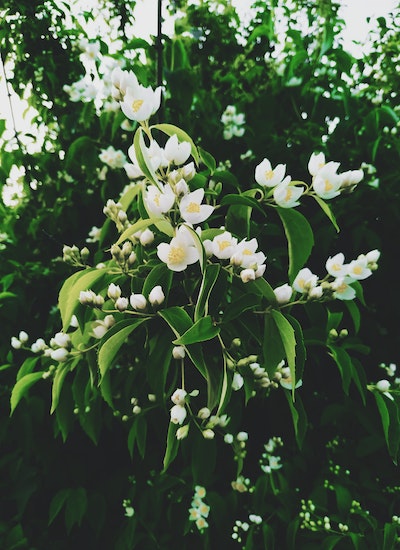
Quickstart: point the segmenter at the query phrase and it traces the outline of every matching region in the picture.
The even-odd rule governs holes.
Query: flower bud
[[[57,333],[56,333],[52,340],[53,340],[56,346],[59,347],[63,347],[65,348],[69,346],[71,341],[69,335],[65,333],[61,332]]]
[[[244,381],[244,380],[241,374],[237,372],[235,372],[233,377],[232,384],[232,389],[235,391],[237,391],[243,387]]]
[[[291,298],[293,291],[292,287],[288,284],[287,283],[285,284],[280,286],[274,289],[274,293],[278,304],[285,304],[289,302]]]
[[[115,302],[115,307],[121,312],[125,311],[128,307],[129,303],[128,299],[124,297],[119,297]]]
[[[22,347],[22,343],[19,339],[14,336],[11,339],[11,346],[15,349],[17,350],[21,348]]]
[[[184,421],[187,415],[187,413],[185,407],[181,405],[175,405],[171,408],[170,413],[170,419],[172,423],[181,425]]]
[[[68,351],[64,348],[57,348],[59,349],[52,350],[50,354],[50,357],[54,360],[60,362],[65,362],[67,359],[68,355]]]
[[[172,351],[173,358],[179,360],[177,359],[182,359],[184,358],[186,354],[185,349],[183,346],[175,346]]]
[[[141,233],[140,238],[140,243],[144,246],[151,244],[154,240],[154,234],[151,230],[147,228]]]
[[[131,252],[131,253],[127,259],[127,261],[129,265],[133,265],[136,261],[137,257],[135,253],[136,252]]]
[[[198,412],[197,416],[201,419],[203,420],[209,418],[211,413],[210,409],[206,407],[202,407]]]
[[[215,437],[215,433],[214,431],[210,429],[207,429],[203,431],[202,434],[205,439],[213,439]]]
[[[381,392],[385,392],[389,390],[390,388],[390,382],[387,380],[384,379],[379,381],[376,384],[376,389],[377,389]]]
[[[179,427],[176,433],[176,438],[179,440],[181,440],[187,437],[189,429],[189,424],[187,424],[184,426]]]
[[[130,299],[130,303],[133,309],[138,310],[143,310],[145,309],[147,305],[147,301],[145,297],[141,294],[131,294]]]
[[[148,298],[152,306],[156,306],[162,304],[165,298],[165,296],[160,285],[155,286],[150,293]]]
[[[244,269],[240,272],[240,276],[243,282],[245,283],[255,279],[255,271],[252,269]]]
[[[122,253],[126,259],[127,258],[128,258],[132,252],[133,251],[133,247],[131,242],[129,241],[125,241],[122,247]]]
[[[24,331],[20,331],[18,338],[21,343],[25,343],[27,342],[29,338],[28,334]]]
[[[83,262],[85,262],[88,258],[90,254],[89,248],[85,247],[80,250],[80,255]]]
[[[248,440],[248,433],[243,431],[242,431],[237,434],[236,439],[241,442],[244,442]]]
[[[172,394],[171,398],[172,402],[176,405],[184,405],[185,401],[185,396],[186,398],[187,392],[183,389],[176,389],[174,393]]]

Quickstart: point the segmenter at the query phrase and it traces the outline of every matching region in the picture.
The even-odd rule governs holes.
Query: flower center
[[[272,169],[265,172],[265,178],[268,180],[272,179],[273,175],[274,175],[274,171]]]
[[[353,270],[353,274],[354,273],[358,275],[362,273],[362,267],[360,266],[354,266]]]
[[[140,109],[144,102],[145,101],[141,99],[137,99],[133,101],[132,105],[132,109],[134,113],[137,113],[139,109]]]
[[[244,255],[253,255],[253,253],[249,248],[248,250],[247,248],[243,250],[242,253]]]
[[[226,248],[230,246],[230,241],[226,240],[222,241],[218,241],[218,246],[220,251],[222,251],[226,249]]]
[[[286,192],[285,199],[285,201],[289,201],[292,197],[292,190],[288,188]]]
[[[198,203],[192,202],[187,206],[186,211],[189,213],[199,213],[200,211],[200,206]]]
[[[181,246],[176,246],[178,247],[171,246],[168,255],[168,263],[173,264],[180,264],[183,260],[185,257],[185,251],[183,247]]]
[[[325,191],[331,191],[333,189],[333,185],[332,184],[329,180],[325,180],[324,185],[325,183]]]

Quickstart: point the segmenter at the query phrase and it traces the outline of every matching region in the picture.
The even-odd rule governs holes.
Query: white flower
[[[225,231],[225,232],[215,237],[212,242],[212,253],[219,259],[229,259],[234,252],[238,242],[236,238],[232,236],[230,232]]]
[[[164,153],[165,157],[168,161],[178,165],[184,164],[190,155],[191,151],[191,143],[184,141],[179,144],[178,138],[176,134],[173,134],[167,141],[164,148]]]
[[[178,272],[186,269],[188,265],[192,264],[199,260],[199,254],[197,249],[194,244],[193,240],[189,241],[187,235],[182,231],[178,231],[175,237],[172,238],[169,244],[165,243],[160,243],[157,247],[157,254],[161,261],[167,264],[167,266],[170,270]]]
[[[340,277],[331,283],[331,286],[334,292],[333,296],[338,299],[343,300],[352,300],[356,295],[355,289],[350,286],[350,283],[353,282],[353,279],[349,277]]]
[[[151,291],[148,298],[151,305],[154,306],[160,305],[164,302],[165,298],[165,296],[162,289],[160,285],[156,285]]]
[[[187,223],[196,224],[203,222],[211,215],[214,210],[213,206],[205,204],[201,204],[204,197],[204,189],[201,188],[187,194],[182,197],[179,206],[181,216]]]
[[[290,179],[284,178],[286,167],[286,165],[282,164],[278,164],[273,170],[269,160],[265,158],[260,164],[256,166],[255,173],[255,179],[258,184],[264,187],[274,187],[281,183],[290,181]]]
[[[323,290],[322,286],[315,286],[310,289],[308,294],[309,298],[315,299],[319,299],[321,298],[323,294]]]
[[[314,177],[312,185],[315,192],[318,196],[324,199],[330,199],[335,197],[340,194],[341,181],[341,177],[336,173],[339,163],[335,162],[329,162],[320,169]]]
[[[66,349],[62,347],[51,351],[50,356],[53,360],[60,362],[65,362],[67,359],[69,353],[67,349]]]
[[[109,287],[108,288],[107,294],[109,298],[115,301],[116,300],[121,296],[121,288],[113,283],[110,283]]]
[[[147,120],[159,109],[161,101],[161,92],[162,88],[158,87],[154,90],[150,87],[145,87],[140,84],[134,74],[130,73],[129,77],[125,80],[120,81],[120,89],[122,92],[125,87],[125,92],[123,99],[120,103],[121,109],[127,118],[140,122]]]
[[[225,434],[224,438],[224,442],[228,444],[232,444],[234,439],[232,434],[228,433],[226,434]]]
[[[183,346],[174,346],[172,353],[173,358],[177,360],[182,359],[184,358],[186,354],[185,349]]]
[[[175,194],[179,196],[187,194],[189,192],[189,188],[185,179],[181,178],[175,185],[174,188]]]
[[[292,208],[299,205],[300,203],[298,200],[304,192],[304,186],[299,186],[291,185],[282,183],[276,186],[273,193],[274,199],[277,205],[284,208]]]
[[[308,291],[317,285],[318,277],[312,273],[309,268],[304,268],[300,270],[293,283],[293,289],[298,292],[303,293]]]
[[[274,291],[275,296],[278,303],[279,304],[285,304],[289,302],[291,298],[293,291],[292,287],[288,284],[287,283],[285,284],[275,288]]]
[[[202,407],[198,412],[197,416],[201,419],[203,420],[209,418],[211,414],[211,412],[209,408],[207,407]]]
[[[131,163],[125,163],[123,167],[129,179],[135,179],[139,177],[143,176],[143,172],[140,169],[138,165]]]
[[[255,271],[255,277],[258,278],[262,277],[265,272],[266,268],[266,265],[264,264],[262,264],[258,266],[258,267]]]
[[[144,197],[144,201],[147,209],[149,212],[157,215],[168,212],[172,207],[175,201],[175,195],[171,188],[169,184],[161,185],[162,190],[151,184],[147,189]]]
[[[154,240],[154,233],[148,228],[146,228],[140,235],[139,239],[141,244],[144,246],[151,244]]]
[[[371,269],[368,266],[368,260],[365,255],[361,255],[355,260],[351,261],[348,267],[348,275],[353,279],[357,280],[361,280],[365,279],[371,275],[372,273]]]
[[[130,297],[130,303],[133,309],[138,310],[143,310],[145,309],[147,305],[147,301],[143,294],[136,294],[132,293]]]
[[[237,372],[235,372],[233,376],[232,384],[232,388],[234,391],[238,391],[239,390],[242,388],[244,384],[244,380],[241,374]]]
[[[180,405],[175,405],[171,408],[170,413],[170,419],[172,423],[182,425],[187,415],[187,412],[184,406]]]
[[[231,264],[245,268],[250,268],[258,269],[256,268],[265,262],[266,256],[261,252],[256,252],[258,245],[258,241],[254,238],[249,241],[246,239],[241,240],[236,247],[235,251],[232,255],[230,260]]]
[[[106,164],[112,168],[123,168],[127,161],[125,154],[121,150],[117,150],[111,145],[106,149],[102,149],[99,158],[102,162]]]
[[[325,161],[325,157],[324,153],[320,152],[322,153],[312,153],[308,163],[308,167],[309,173],[313,176],[314,176],[319,172],[320,168],[321,170],[326,163]]]
[[[184,426],[180,426],[176,432],[176,436],[177,440],[181,440],[187,437],[189,429],[189,424],[188,424]]]
[[[171,397],[172,402],[176,405],[184,405],[187,392],[183,389],[181,388],[177,388]]]
[[[339,253],[332,257],[329,257],[326,263],[326,267],[327,271],[331,276],[336,277],[345,277],[348,273],[348,265],[344,263],[344,253]]]
[[[255,272],[254,270],[250,268],[245,268],[247,269],[243,269],[240,273],[240,276],[243,282],[245,283],[255,279]]]

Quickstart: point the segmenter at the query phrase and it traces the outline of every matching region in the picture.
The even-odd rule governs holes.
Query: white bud
[[[152,306],[156,306],[162,304],[165,298],[165,296],[160,285],[155,286],[150,293],[148,298]]]
[[[145,297],[141,294],[131,294],[130,299],[130,303],[133,309],[138,310],[143,310],[145,309],[147,305],[147,301]]]
[[[228,433],[226,434],[225,434],[224,438],[224,442],[228,444],[232,444],[234,439],[232,434]]]
[[[368,263],[375,263],[379,260],[380,256],[380,251],[379,251],[375,249],[367,253],[366,256]]]
[[[184,405],[185,401],[185,396],[186,398],[187,392],[183,389],[176,389],[172,396],[171,397],[172,402],[176,405]]]
[[[52,339],[53,343],[58,347],[60,347],[65,348],[69,346],[71,341],[69,335],[61,332],[57,333],[56,333]]]
[[[108,316],[107,314],[103,320],[104,323],[107,328],[111,328],[115,323],[115,318],[112,316],[114,315],[109,314]]]
[[[237,372],[235,372],[233,376],[232,385],[232,389],[235,391],[237,391],[243,387],[244,381],[244,380],[241,374]]]
[[[238,433],[236,437],[238,441],[244,442],[248,440],[248,433],[243,431],[242,431]]]
[[[213,439],[215,437],[215,433],[214,431],[210,429],[207,429],[203,431],[202,434],[205,439]]]
[[[186,354],[185,349],[183,346],[175,346],[172,351],[173,358],[179,360],[177,359],[182,359],[184,358]]]
[[[24,331],[20,331],[18,338],[22,344],[27,342],[29,338],[28,334]]]
[[[210,409],[206,407],[204,407],[199,410],[197,415],[199,418],[204,420],[205,419],[209,418],[211,413]]]
[[[387,380],[384,379],[379,381],[376,384],[376,388],[381,392],[385,392],[389,390],[390,388],[390,382]]]
[[[119,297],[115,302],[115,307],[121,312],[125,311],[128,307],[129,303],[128,299],[124,297]]]
[[[151,230],[147,228],[141,234],[139,239],[141,244],[144,246],[151,244],[154,240],[154,234]]]
[[[274,293],[278,304],[285,304],[289,302],[291,298],[293,291],[292,287],[288,284],[287,283],[285,284],[280,286],[274,289]]]
[[[132,410],[133,414],[137,415],[140,414],[141,410],[142,410],[140,406],[136,405],[135,405]]]
[[[21,348],[22,347],[22,343],[19,339],[14,336],[11,339],[11,346],[15,349],[17,350]]]
[[[176,438],[179,440],[181,440],[187,437],[189,429],[189,424],[187,424],[184,426],[179,427],[176,433]]]
[[[67,359],[68,355],[68,351],[64,348],[59,348],[55,350],[53,350],[51,351],[50,356],[53,360],[60,362],[65,362]]]
[[[255,271],[252,269],[244,269],[240,272],[240,276],[243,282],[245,283],[255,279]]]
[[[116,300],[121,297],[121,288],[113,283],[111,283],[108,288],[107,294],[109,298],[115,301]]]
[[[187,415],[187,413],[185,407],[181,405],[175,405],[171,408],[170,412],[171,422],[175,424],[179,424],[181,425],[184,421]]]

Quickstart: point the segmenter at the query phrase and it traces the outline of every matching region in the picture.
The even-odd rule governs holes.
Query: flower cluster
[[[207,517],[209,516],[210,508],[204,501],[206,494],[206,490],[203,486],[196,485],[194,495],[191,503],[191,507],[189,510],[189,520],[195,522],[196,526],[201,533],[208,527]]]
[[[125,154],[121,150],[117,150],[111,145],[106,149],[102,149],[99,158],[102,162],[108,166],[113,169],[123,168],[127,161]]]
[[[245,132],[244,124],[245,126],[245,117],[244,113],[238,113],[235,105],[228,105],[222,115],[220,120],[224,126],[223,132],[223,136],[225,140],[229,140],[235,137],[242,137]]]
[[[269,474],[274,470],[279,470],[282,466],[281,462],[280,464],[281,457],[276,455],[276,450],[284,445],[280,437],[272,437],[264,446],[264,451],[259,462],[260,462],[260,467],[263,472]]]

